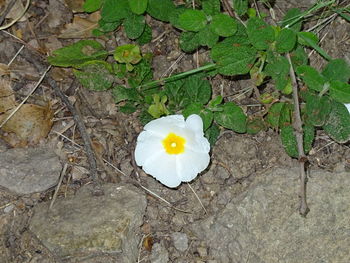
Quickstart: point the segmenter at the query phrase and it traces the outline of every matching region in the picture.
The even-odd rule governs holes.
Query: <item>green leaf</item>
[[[323,126],[331,110],[331,102],[328,97],[329,96],[325,96],[321,97],[310,94],[308,94],[306,98],[306,105],[305,109],[306,117],[306,122],[312,125],[317,126]]]
[[[83,6],[84,11],[90,13],[94,12],[100,9],[102,5],[102,0],[86,0]]]
[[[298,66],[305,65],[308,63],[308,56],[304,50],[304,49],[302,46],[298,45],[297,47],[290,55],[293,66],[294,69],[298,67]]]
[[[137,64],[141,59],[140,49],[138,46],[131,44],[127,44],[125,45],[119,46],[115,49],[114,54],[114,59],[120,63],[133,64]]]
[[[192,32],[182,32],[180,36],[180,45],[181,49],[185,52],[192,52],[196,50],[200,45],[199,37],[198,33]]]
[[[327,81],[327,79],[317,71],[317,70],[310,66],[306,65],[303,65],[296,68],[296,72],[298,75],[310,89],[314,90],[319,92],[323,90]]]
[[[246,46],[251,45],[245,27],[241,23],[237,23],[237,32],[232,36],[227,38],[222,42],[230,43],[231,45],[238,46],[244,45]]]
[[[220,130],[219,126],[214,123],[205,131],[205,136],[208,140],[211,146],[214,146],[220,134]]]
[[[296,44],[296,34],[292,30],[284,28],[279,33],[276,39],[276,51],[279,53],[283,53],[291,51],[295,46]]]
[[[205,14],[202,10],[198,10],[189,9],[179,15],[179,19],[178,21],[181,28],[185,30],[197,32],[205,27],[207,23],[207,19]]]
[[[235,34],[237,30],[237,24],[235,20],[229,16],[224,14],[218,14],[214,16],[213,15],[210,25],[210,29],[218,35],[220,36],[227,37],[231,36]]]
[[[288,103],[284,103],[284,104],[280,112],[279,123],[280,124],[278,124],[280,128],[285,126],[289,126],[292,122],[293,105]]]
[[[330,96],[335,100],[342,103],[350,103],[350,84],[336,80],[337,81],[331,81],[330,84],[329,88],[330,92]]]
[[[146,55],[144,55],[142,59],[139,63],[134,66],[134,70],[131,72],[129,72],[127,77],[129,86],[136,88],[137,87],[153,79],[153,74],[151,64],[151,59],[146,59]]]
[[[81,68],[81,70],[73,70],[75,76],[84,87],[91,90],[97,91],[101,91],[109,89],[111,87],[114,80],[114,76],[111,73],[112,70],[111,65],[106,62],[102,61],[91,61],[84,64]]]
[[[298,19],[301,17],[301,13],[300,9],[296,8],[292,8],[288,10],[282,21],[282,27],[285,27],[293,29],[296,33],[297,32],[301,30],[302,23],[302,19]]]
[[[142,125],[145,125],[152,120],[153,120],[153,117],[145,110],[144,110],[140,113],[139,118]]]
[[[253,65],[256,58],[257,53],[255,49],[251,47],[245,46],[235,46],[230,43],[230,41],[224,41],[214,45],[211,51],[211,57],[216,63],[219,67],[218,72],[224,75],[228,75],[230,76],[248,73],[250,69]]]
[[[119,103],[119,102],[127,100],[132,101],[138,101],[139,99],[139,95],[135,88],[127,88],[123,86],[117,86],[112,88],[112,95],[115,103]]]
[[[145,24],[145,26],[144,30],[139,38],[136,39],[136,40],[139,45],[143,45],[149,43],[152,39],[152,31],[151,27],[147,24]]]
[[[247,12],[248,8],[248,0],[233,0],[233,5],[234,9],[239,16],[241,16],[245,14]]]
[[[171,25],[177,28],[180,28],[181,30],[181,27],[179,23],[179,18],[180,14],[181,14],[187,10],[188,9],[183,6],[179,6],[172,10],[172,11],[169,15],[169,21]]]
[[[215,112],[214,115],[214,119],[216,123],[224,127],[232,130],[239,133],[243,133],[246,132],[246,116],[241,108],[237,106],[232,102],[226,102],[222,107],[223,110],[219,112]]]
[[[98,30],[102,32],[102,33],[111,32],[115,30],[116,28],[122,24],[122,20],[118,20],[113,22],[107,22],[102,19],[101,18],[98,22],[99,25]]]
[[[266,130],[266,123],[260,118],[255,118],[251,120],[248,120],[247,123],[247,133],[250,134],[256,134],[261,131]]]
[[[332,59],[326,66],[322,72],[322,75],[326,77],[330,80],[336,80],[344,82],[348,82],[348,81],[350,77],[350,67],[347,62],[343,59]]]
[[[146,10],[148,2],[148,0],[127,0],[129,1],[129,5],[132,12],[138,15],[139,15],[143,14]]]
[[[109,22],[113,22],[121,20],[129,16],[130,12],[130,8],[128,2],[128,0],[105,0],[105,1],[101,10],[101,16],[104,21]]]
[[[131,13],[125,20],[123,24],[124,26],[125,31],[128,37],[128,38],[133,39],[140,37],[143,32],[145,28],[145,24],[144,17],[143,15],[138,15]]]
[[[189,104],[190,104],[190,100],[189,99],[185,94],[184,86],[185,82],[183,79],[181,79],[176,81],[170,82],[165,84],[164,88],[164,92],[167,96],[169,100],[169,107],[171,107],[175,108],[175,110],[183,109],[185,107]]]
[[[157,19],[165,22],[169,22],[169,19],[170,15],[176,8],[172,0],[148,0],[147,13],[151,15],[153,17]]]
[[[247,27],[247,31],[249,39],[253,46],[259,50],[267,50],[273,42],[275,39],[275,33],[272,27],[266,23],[261,19],[257,17],[253,17],[248,20]]]
[[[333,59],[319,46],[318,45],[318,37],[314,34],[310,32],[299,32],[297,33],[298,37],[298,43],[305,46],[311,47],[316,50],[319,54],[323,56],[325,59],[329,60]]]
[[[287,59],[283,56],[276,56],[278,57],[273,57],[273,58],[266,66],[264,72],[267,75],[272,77],[272,78],[275,82],[276,89],[280,90],[284,90],[290,81],[289,74],[290,69],[290,65]]]
[[[63,67],[72,67],[79,68],[83,64],[89,61],[98,60],[104,60],[108,56],[108,52],[104,48],[99,42],[92,40],[80,40],[80,41],[65,47],[53,51],[53,55],[48,57],[48,61],[51,65]]]
[[[328,118],[326,121],[325,125],[322,127],[324,130],[331,138],[340,143],[344,143],[350,140],[350,115],[347,109],[344,104],[334,101],[332,103],[332,108]]]
[[[281,128],[281,137],[282,143],[288,155],[295,158],[298,158],[299,156],[297,145],[297,141],[295,136],[293,127],[290,125],[291,126],[286,126]],[[315,131],[313,126],[305,125],[303,128],[303,146],[305,155],[307,153],[311,150],[315,135]]]
[[[202,76],[201,74],[195,74],[197,75],[192,75],[186,78],[184,83],[185,91],[189,99],[193,102],[197,102],[202,104],[206,104],[210,100],[211,96],[212,89],[209,81]]]
[[[198,38],[200,45],[205,46],[212,47],[217,43],[219,39],[219,35],[218,35],[212,31],[209,27],[206,27],[202,29],[198,32]]]
[[[137,109],[134,104],[135,103],[129,102],[128,102],[124,105],[119,107],[119,111],[123,113],[129,114],[134,113]]]
[[[279,103],[275,103],[269,108],[267,117],[267,121],[270,125],[273,128],[277,130],[279,128],[281,113],[283,106],[284,108],[285,103],[283,102],[277,102]]]
[[[203,0],[202,3],[202,8],[205,14],[208,15],[212,16],[216,14],[220,13],[220,7],[221,9],[220,0]]]
[[[165,104],[167,100],[167,97],[165,96],[160,97],[158,94],[154,94],[153,97],[153,104],[149,106],[148,111],[148,112],[152,117],[157,118],[158,118],[164,115],[168,115],[169,113],[169,112],[166,107]]]
[[[304,46],[312,47],[313,46],[318,44],[319,40],[316,34],[315,34],[311,32],[299,32],[297,33],[298,37],[298,43]]]
[[[188,105],[187,106],[182,112],[182,115],[186,118],[192,114],[196,114],[199,115],[199,114],[203,108],[203,104],[194,102],[195,103],[192,103]]]
[[[208,104],[208,108],[211,110],[214,110],[216,107],[217,106],[222,103],[223,99],[224,98],[220,95],[217,96],[211,100],[210,100]]]
[[[200,116],[202,118],[203,124],[203,130],[205,131],[209,128],[213,121],[213,113],[210,111],[206,109],[204,109],[202,104],[198,103],[192,103],[186,107],[182,112],[182,113],[184,116],[186,118],[192,114],[196,114]]]

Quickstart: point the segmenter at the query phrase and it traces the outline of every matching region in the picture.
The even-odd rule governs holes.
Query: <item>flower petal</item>
[[[182,154],[177,156],[177,170],[180,176],[181,180],[185,182],[189,182],[195,178],[199,173],[206,169],[209,164],[210,160],[210,157],[208,153],[201,152],[203,153],[194,152],[190,150],[189,150]]]
[[[179,130],[179,128],[181,128],[185,127],[185,123],[184,118],[182,115],[172,115],[164,117],[152,121],[145,125],[144,130],[151,132],[160,136],[164,137],[170,132],[174,132],[174,130]]]
[[[142,166],[143,166],[146,161],[154,155],[156,155],[159,153],[163,153],[164,149],[161,143],[161,138],[158,136],[153,134],[146,131],[142,131],[144,132],[141,132],[137,139],[137,142],[135,150],[135,160],[137,165]]]
[[[191,114],[186,120],[186,127],[187,127],[197,133],[202,135],[203,133],[203,123],[202,119],[199,115],[195,114]]]
[[[147,173],[151,175],[161,182],[163,184],[169,187],[173,188],[178,186],[181,182],[181,180],[178,172],[176,168],[176,156],[174,155],[162,154],[157,154],[159,155],[154,155],[150,158],[147,161],[143,166],[143,170]]]
[[[207,139],[203,136],[203,134],[196,133],[191,130],[188,130],[188,129],[184,131],[184,136],[186,140],[186,149],[189,149],[194,152],[201,152],[208,153],[210,150],[210,144]]]
[[[346,104],[344,104],[347,109],[350,115],[350,103]]]

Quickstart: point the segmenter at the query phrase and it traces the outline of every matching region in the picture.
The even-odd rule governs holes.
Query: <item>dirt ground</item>
[[[109,92],[92,92],[85,89],[76,82],[70,69],[52,68],[51,74],[82,116],[95,149],[99,154],[98,159],[106,159],[108,163],[98,160],[98,174],[103,182],[130,183],[130,177],[164,198],[178,208],[193,213],[184,213],[168,206],[154,196],[147,194],[148,203],[141,232],[154,243],[161,242],[168,249],[170,262],[195,262],[199,255],[197,248],[207,246],[200,240],[191,240],[187,252],[181,254],[171,246],[171,233],[186,230],[186,225],[219,212],[230,200],[235,195],[244,191],[259,173],[265,169],[282,166],[293,167],[297,162],[287,156],[279,141],[278,136],[272,129],[253,136],[226,131],[222,131],[219,139],[212,150],[211,164],[204,173],[190,184],[205,208],[205,212],[188,184],[183,184],[177,189],[168,189],[140,170],[136,179],[131,162],[136,138],[142,128],[136,113],[131,115],[120,113]],[[21,37],[22,41],[2,31],[0,33],[0,62],[6,64],[11,60],[23,44],[23,52],[28,52],[41,61],[53,50],[77,40],[76,38],[62,38],[61,34],[72,20],[73,16],[72,8],[58,0],[33,0],[24,19],[7,30],[10,34]],[[28,229],[28,223],[37,204],[52,198],[55,186],[45,192],[19,196],[0,188],[0,230],[3,249],[7,261],[0,261],[18,263],[31,262],[35,255],[40,255],[38,262],[59,262]],[[82,186],[91,182],[88,172],[89,166],[87,158],[82,148],[76,147],[75,143],[83,145],[82,139],[69,111],[45,81],[28,100],[36,104],[49,100],[55,113],[52,131],[42,143],[54,148],[62,163],[69,164],[57,198],[63,198],[73,194]],[[155,55],[153,64],[156,78],[170,72],[181,72],[194,68],[208,57],[207,50],[203,48],[192,54],[183,54],[178,45],[179,32],[173,29],[170,25],[147,18],[153,30],[154,41],[142,48],[143,52],[152,51]],[[310,167],[317,167],[331,171],[340,163],[344,163],[350,167],[349,144],[342,145],[333,141],[322,132],[318,130],[316,140],[310,153]],[[319,33],[322,47],[332,56],[350,60],[350,27],[344,20],[336,18],[324,26]],[[11,74],[1,76],[10,80],[18,102],[24,98],[30,88],[39,80],[39,73],[30,61],[20,53],[11,65]],[[250,82],[245,79],[216,77],[210,79],[215,95],[220,94],[228,101],[233,101],[248,111],[260,111],[262,107],[248,106],[257,103],[248,93],[237,97]],[[308,1],[277,1],[274,10],[278,19],[290,7],[309,7]],[[129,42],[121,30],[112,37],[100,39],[108,48]],[[140,257],[147,263],[151,254],[152,246],[140,245]],[[311,64],[321,68],[325,61],[314,52],[310,52]],[[0,151],[4,152],[11,147],[0,140]],[[261,12],[269,12],[264,6],[259,5]],[[12,210],[6,213],[4,209],[13,204]],[[311,21],[306,26],[310,27],[318,21]],[[84,14],[78,15],[86,19]]]

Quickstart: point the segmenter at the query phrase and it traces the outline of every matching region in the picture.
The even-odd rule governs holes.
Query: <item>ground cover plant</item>
[[[339,143],[347,143],[350,139],[350,115],[345,104],[350,104],[350,67],[344,59],[330,57],[319,45],[319,40],[313,30],[303,31],[303,23],[316,16],[328,17],[335,13],[339,14],[345,21],[349,22],[349,7],[340,5],[335,1],[320,1],[305,11],[290,9],[281,21],[277,21],[253,8],[249,1],[232,1],[233,7],[227,13],[223,10],[227,1],[211,0],[176,3],[170,0],[86,0],[84,6],[85,13],[102,12],[98,28],[93,31],[95,36],[107,35],[116,30],[123,30],[130,40],[129,44],[119,46],[112,50],[107,50],[96,40],[83,40],[54,51],[48,60],[52,66],[73,67],[75,76],[85,88],[96,91],[111,90],[114,100],[119,106],[120,111],[127,113],[137,112],[141,122],[145,124],[153,119],[173,114],[181,114],[186,117],[196,113],[203,119],[205,136],[213,146],[222,128],[229,129],[237,133],[255,134],[270,127],[280,134],[282,143],[288,155],[299,160],[301,181],[301,198],[300,213],[305,216],[308,211],[305,193],[306,176],[305,169],[307,157],[315,138],[315,130],[322,129],[330,138]],[[141,52],[142,45],[152,40],[151,28],[146,21],[146,16],[168,23],[181,32],[179,39],[181,49],[188,54],[200,48],[208,49],[210,56],[207,62],[192,70],[161,79],[154,80],[151,62],[155,54]],[[264,111],[256,113],[246,112],[232,101],[226,101],[220,95],[213,98],[211,85],[208,78],[219,74],[226,77],[249,77],[252,81],[252,98],[264,107]],[[311,49],[318,53],[328,62],[320,72],[309,65],[308,54]],[[265,89],[268,83],[273,84],[274,90]],[[263,1],[268,8],[274,3]]]

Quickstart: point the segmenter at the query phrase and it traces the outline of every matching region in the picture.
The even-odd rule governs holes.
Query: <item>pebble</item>
[[[3,213],[9,213],[13,210],[15,206],[12,204],[7,206],[6,206],[3,211],[5,212]]]
[[[171,234],[174,244],[175,248],[180,251],[183,252],[187,250],[188,248],[188,238],[186,234],[184,233],[179,232],[175,232]]]
[[[168,263],[169,261],[169,257],[168,252],[162,244],[158,243],[157,243],[153,245],[151,257],[151,262],[154,263]]]

